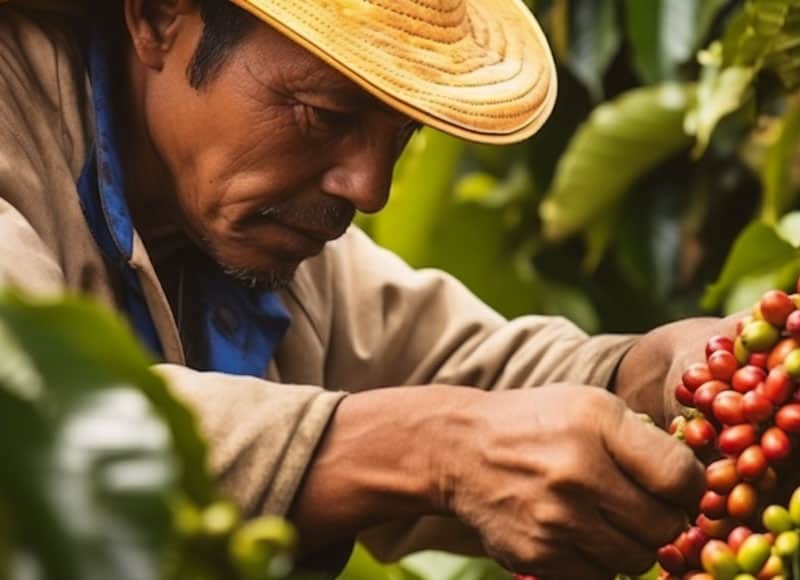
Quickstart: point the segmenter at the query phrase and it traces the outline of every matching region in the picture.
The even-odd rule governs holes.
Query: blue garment
[[[95,140],[77,184],[82,209],[88,224],[109,266],[121,275],[124,295],[124,306],[135,332],[155,356],[163,360],[164,353],[137,274],[130,266],[133,249],[134,229],[124,193],[124,174],[117,147],[112,106],[111,78],[105,30],[102,15],[95,20],[86,49],[95,118]],[[217,267],[209,262],[207,266],[194,264],[185,274],[186,283],[194,296],[199,298],[203,314],[205,364],[199,369],[262,377],[290,323],[288,312],[275,294],[248,289],[228,277]]]

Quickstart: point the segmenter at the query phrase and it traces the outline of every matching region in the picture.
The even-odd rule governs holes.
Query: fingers
[[[588,512],[585,516],[587,528],[595,531],[595,533],[586,534],[583,538],[579,548],[595,566],[606,570],[611,569],[618,573],[641,574],[648,570],[654,562],[656,552],[653,548],[642,543],[634,536],[619,530],[599,513],[592,514]]]
[[[652,551],[671,541],[689,525],[687,515],[679,508],[671,504],[667,504],[645,490],[618,470],[613,464],[610,468],[613,472],[608,474],[603,480],[614,483],[606,487],[605,497],[601,497],[598,508],[602,516],[618,530],[632,537],[637,538],[640,543]]]
[[[688,511],[695,508],[704,490],[704,474],[702,466],[688,447],[664,432],[653,426],[642,422],[632,411],[624,410],[617,419],[617,426],[608,426],[604,433],[606,449],[622,471],[650,493],[684,508]]]

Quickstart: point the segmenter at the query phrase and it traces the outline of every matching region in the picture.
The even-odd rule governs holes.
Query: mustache
[[[352,203],[344,199],[331,197],[325,197],[312,200],[288,200],[279,204],[265,206],[258,210],[259,216],[270,218],[291,225],[295,225],[314,230],[329,232],[340,232],[347,228],[355,217],[356,208]]]

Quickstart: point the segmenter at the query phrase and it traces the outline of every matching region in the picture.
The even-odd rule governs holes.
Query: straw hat
[[[451,134],[474,141],[499,144],[517,142],[530,136],[540,128],[552,110],[556,94],[556,76],[554,63],[544,35],[530,11],[521,0],[230,0],[280,31],[335,68],[382,101],[415,119]],[[13,0],[29,6],[35,3],[56,4],[70,0]]]

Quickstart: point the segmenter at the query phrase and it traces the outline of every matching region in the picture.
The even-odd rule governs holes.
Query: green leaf
[[[727,0],[683,0],[679,2],[668,0],[652,0],[646,3],[639,0],[626,0],[626,25],[633,55],[634,65],[640,77],[648,84],[679,79],[679,68],[691,59],[707,33],[711,22],[716,14],[725,4]]]
[[[784,215],[778,223],[776,228],[778,233],[782,238],[790,243],[794,248],[800,248],[800,211],[796,211]]]
[[[634,182],[662,162],[688,146],[692,140],[684,133],[682,122],[693,95],[693,87],[685,85],[667,84],[659,86],[633,90],[597,108],[586,123],[581,127],[561,159],[551,188],[540,210],[546,236],[552,239],[562,239],[581,231],[598,220],[623,197]]]
[[[791,177],[791,171],[793,163],[797,156],[800,143],[800,105],[796,104],[781,119],[778,139],[767,151],[762,172],[762,180],[764,192],[762,218],[768,223],[774,224],[793,204],[796,198],[797,188]]]
[[[413,266],[421,266],[429,261],[429,251],[434,243],[433,234],[439,220],[452,195],[452,188],[465,146],[464,142],[427,128],[416,136],[397,165],[389,203],[386,209],[371,219],[370,230],[376,242],[398,254]]]
[[[800,253],[788,242],[779,236],[775,228],[757,221],[745,229],[734,244],[719,279],[707,289],[702,301],[703,309],[714,309],[720,305],[734,286],[747,277],[767,276],[780,271],[797,260]]]
[[[429,580],[512,580],[512,575],[490,560],[482,559],[473,559],[440,552],[430,551],[412,555],[406,558],[401,562],[402,567],[417,574],[421,578]]]
[[[181,459],[181,485],[192,500],[201,505],[211,502],[216,496],[215,486],[206,469],[206,444],[199,435],[196,423],[189,411],[168,392],[161,379],[150,371],[151,360],[144,352],[126,326],[112,314],[90,302],[76,299],[67,299],[60,301],[29,301],[8,293],[0,303],[0,315],[24,351],[36,361],[37,368],[43,376],[56,377],[64,385],[83,390],[82,381],[88,381],[87,377],[100,377],[107,382],[109,377],[119,383],[136,385],[148,398],[174,434],[176,448]],[[85,368],[70,364],[58,345],[69,345],[67,352],[75,352],[87,361]]]
[[[794,259],[782,264],[776,265],[774,269],[754,275],[744,276],[733,284],[725,300],[723,311],[726,314],[732,314],[750,309],[760,298],[766,292],[773,289],[787,289],[793,286],[800,272],[800,260]]]
[[[570,47],[567,62],[570,69],[585,85],[594,99],[599,101],[603,95],[603,78],[609,65],[619,49],[621,42],[621,37],[617,20],[617,0],[572,0],[569,6]]]
[[[405,569],[402,565],[394,564],[382,564],[373,558],[371,554],[361,544],[357,544],[345,569],[336,580],[424,580],[412,571]]]

